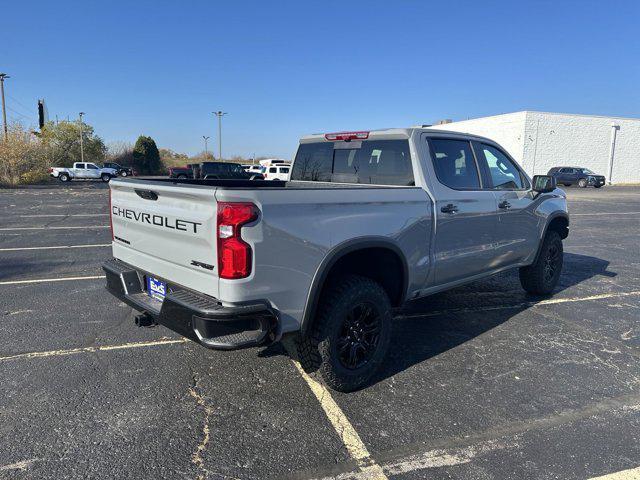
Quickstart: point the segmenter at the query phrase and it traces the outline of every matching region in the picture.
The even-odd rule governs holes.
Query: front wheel
[[[120,176],[125,177],[129,176],[127,175],[129,174],[125,171],[122,171],[120,174]]]
[[[306,371],[318,371],[327,385],[334,390],[346,392],[356,390],[368,382],[383,362],[390,342],[392,317],[390,300],[384,289],[376,282],[368,278],[355,275],[347,275],[334,281],[320,300],[317,316],[309,334],[298,339],[297,348],[301,364]]]
[[[559,280],[563,264],[563,246],[561,236],[555,231],[549,231],[545,236],[538,256],[536,260],[532,265],[519,268],[519,276],[522,287],[529,293],[539,295],[548,295],[553,291]]]
[[[578,181],[578,186],[581,188],[586,188],[588,184],[587,180],[583,178]]]
[[[108,174],[105,173],[101,175],[101,180],[104,182],[109,182],[111,178],[112,177]]]

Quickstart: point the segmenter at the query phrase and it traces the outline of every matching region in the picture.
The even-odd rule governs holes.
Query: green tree
[[[161,172],[162,166],[158,149],[154,140],[150,136],[141,136],[138,137],[133,150],[133,163],[137,171],[143,174],[157,174]]]
[[[174,152],[173,150],[166,148],[160,148],[159,151],[161,162],[165,170],[170,167],[183,166],[189,163],[189,158],[187,154]]]
[[[45,149],[35,134],[18,123],[9,125],[7,139],[0,137],[0,184],[8,184],[13,185],[25,183],[39,183],[49,178],[48,171],[49,164]]]
[[[61,167],[70,167],[75,162],[81,162],[80,137],[80,122],[73,122],[64,121],[59,123],[49,122],[43,126],[40,136],[41,143],[46,150],[51,165]],[[84,159],[87,162],[100,162],[104,160],[107,149],[102,139],[94,133],[94,128],[90,125],[83,122],[82,127],[82,132]]]

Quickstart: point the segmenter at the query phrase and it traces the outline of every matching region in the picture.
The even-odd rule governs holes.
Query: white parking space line
[[[41,358],[59,356],[65,356],[83,353],[92,353],[108,351],[112,351],[135,348],[151,347],[156,346],[186,343],[190,341],[186,338],[174,339],[165,338],[159,340],[143,342],[137,342],[115,345],[96,346],[57,350],[25,353],[3,357],[0,357],[0,362],[15,360]]]
[[[34,218],[57,217],[94,217],[109,216],[109,213],[99,213],[97,214],[45,214],[23,215],[18,215],[18,217],[23,218]]]
[[[39,227],[10,227],[0,228],[0,231],[13,231],[36,230],[55,230],[78,229],[95,229],[110,228],[110,225],[93,225],[91,226],[57,226],[49,227],[51,226]]]
[[[538,301],[524,302],[508,305],[499,305],[483,307],[465,308],[458,308],[435,311],[424,313],[404,315],[399,315],[398,318],[419,318],[436,316],[453,313],[476,312],[519,308],[526,307],[532,307],[557,304],[598,300],[603,299],[636,296],[640,295],[640,291],[634,291],[630,292],[626,292],[603,294],[581,297],[558,298]]]
[[[294,347],[289,344],[285,344],[285,347],[289,353],[296,368],[311,390],[317,399],[331,424],[343,443],[349,453],[350,457],[355,460],[360,471],[360,475],[369,480],[388,480],[381,466],[374,461],[365,445],[357,432],[344,413],[335,401],[327,388],[307,374],[295,357]]]
[[[633,215],[640,214],[640,212],[602,212],[600,213],[570,213],[570,217],[577,216],[601,216],[622,215]]]
[[[44,279],[19,280],[13,281],[4,281],[0,282],[0,285],[8,285],[31,284],[53,282],[69,281],[86,280],[103,279],[107,277],[104,275],[97,275],[95,276],[69,277],[50,278]]]
[[[50,246],[36,247],[20,247],[4,248],[0,248],[0,252],[24,251],[35,250],[51,250],[62,249],[85,248],[91,248],[110,247],[111,243],[106,244],[100,244],[78,245]]]
[[[640,480],[640,467],[630,469],[608,474],[603,476],[593,477],[588,480]]]
[[[419,471],[436,468],[449,467],[469,463],[477,457],[486,455],[495,451],[505,449],[512,448],[516,445],[504,443],[493,440],[489,440],[484,442],[466,447],[434,449],[398,460],[383,464],[382,469],[388,475],[396,476]],[[367,473],[350,471],[329,477],[324,477],[319,480],[367,480],[371,478]],[[423,474],[420,478],[427,478],[427,475]]]

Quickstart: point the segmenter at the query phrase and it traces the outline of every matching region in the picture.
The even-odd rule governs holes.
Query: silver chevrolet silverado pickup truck
[[[563,239],[567,237],[569,221],[565,195],[550,176],[529,177],[498,143],[476,136],[418,127],[414,128],[310,135],[301,139],[289,181],[234,180],[116,179],[110,183],[110,207],[114,258],[104,263],[108,291],[141,313],[135,317],[137,325],[163,325],[211,349],[234,349],[277,342],[285,335],[294,336],[302,366],[309,371],[319,371],[325,382],[336,390],[351,391],[367,383],[383,360],[390,340],[392,312],[406,302],[513,268],[518,268],[523,289],[533,294],[550,294],[557,284],[563,262]]]

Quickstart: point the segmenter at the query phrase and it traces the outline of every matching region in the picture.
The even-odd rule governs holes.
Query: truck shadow
[[[400,312],[394,323],[391,343],[386,361],[370,384],[374,384],[469,341],[506,322],[521,312],[530,308],[540,301],[549,298],[529,295],[520,286],[517,269],[487,279],[408,303]],[[609,262],[598,258],[565,252],[563,272],[558,286],[554,292],[554,296],[563,291],[597,276],[616,277],[617,273],[608,271]]]

